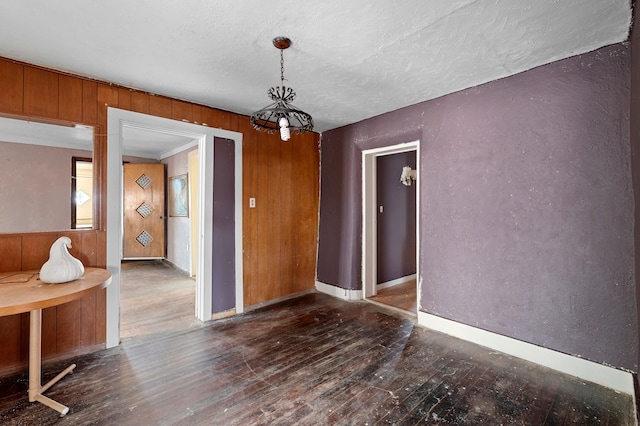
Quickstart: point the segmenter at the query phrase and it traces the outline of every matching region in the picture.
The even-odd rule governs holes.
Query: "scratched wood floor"
[[[0,378],[0,425],[336,425],[411,424],[494,425],[632,425],[632,402],[630,397],[415,325],[413,317],[368,302],[346,302],[319,293],[311,293],[282,303],[196,328],[186,328],[125,340],[119,347],[76,358],[76,371],[47,391],[47,395],[71,407],[65,418],[43,405],[27,403],[27,378],[24,374]],[[45,379],[53,377],[63,364],[44,366]]]
[[[176,269],[160,260],[140,260],[136,261],[126,261],[121,264],[120,334],[122,340],[150,335],[163,332],[201,326],[195,317],[195,279],[191,278],[185,273]]]

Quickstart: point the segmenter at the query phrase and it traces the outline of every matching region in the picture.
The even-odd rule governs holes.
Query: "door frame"
[[[112,282],[107,288],[106,347],[118,346],[120,342],[120,266],[122,251],[122,175],[122,157],[124,149],[123,129],[126,127],[188,137],[198,141],[199,157],[199,174],[198,257],[196,279],[195,316],[200,321],[212,320],[212,267],[213,235],[213,193],[214,141],[216,137],[234,140],[235,154],[234,188],[235,220],[235,309],[238,314],[244,312],[242,258],[242,133],[209,127],[150,115],[108,107],[107,121],[107,230],[106,236],[107,250],[107,268],[112,274]]]
[[[416,169],[420,171],[420,140],[389,146],[365,150],[362,151],[362,290],[362,296],[364,300],[377,294],[377,182],[377,166],[376,161],[378,157],[393,154],[412,151],[416,151]],[[418,311],[420,308],[421,283],[422,279],[420,271],[420,228],[419,224],[420,188],[420,174],[418,171],[418,178],[415,182],[416,188],[416,276],[418,304]],[[398,178],[399,180],[402,170],[398,170]]]

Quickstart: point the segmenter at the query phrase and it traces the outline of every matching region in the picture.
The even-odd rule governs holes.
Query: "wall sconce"
[[[403,168],[400,180],[405,186],[411,186],[413,181],[417,181],[417,170],[412,170],[410,166],[405,166]]]

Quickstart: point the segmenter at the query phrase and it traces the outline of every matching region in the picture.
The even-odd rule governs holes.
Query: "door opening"
[[[378,182],[381,178],[378,174],[378,159],[400,153],[415,152],[415,170],[419,170],[419,141],[363,151],[362,155],[363,173],[362,177],[363,203],[362,207],[363,227],[362,241],[363,263],[362,278],[363,298],[374,302],[379,290],[385,291],[390,298],[383,303],[395,303],[393,299],[400,300],[400,309],[406,310],[407,305],[416,315],[419,307],[420,289],[419,234],[419,178],[412,182],[410,191],[415,191],[415,211],[411,212],[411,218],[415,217],[415,252],[410,250],[410,255],[416,257],[411,261],[415,260],[415,276],[402,274],[395,279],[388,279],[388,272],[383,272],[385,268],[379,268],[378,262],[379,222],[382,216],[385,221],[385,206],[378,201]],[[409,288],[412,300],[406,301],[406,293],[400,285],[415,287]],[[403,169],[399,168],[393,179],[397,178],[399,184]],[[381,290],[386,287],[394,287],[393,291]],[[387,277],[378,275],[386,273]],[[383,279],[383,282],[379,282],[379,278]]]
[[[122,156],[125,152],[124,130],[143,131],[153,131],[162,135],[187,137],[196,142],[200,154],[198,171],[199,189],[198,224],[197,236],[198,254],[196,278],[196,299],[195,304],[196,318],[201,321],[209,321],[212,317],[212,272],[210,259],[212,255],[213,231],[212,211],[213,207],[213,145],[215,136],[233,141],[235,152],[234,184],[235,232],[234,246],[235,254],[235,293],[236,313],[244,312],[242,277],[242,139],[241,133],[163,118],[114,108],[108,108],[107,151],[107,200],[107,267],[112,274],[112,282],[107,288],[107,314],[106,347],[117,346],[120,342],[119,318],[120,314],[120,276],[122,253]],[[157,143],[161,143],[163,138],[158,138]]]

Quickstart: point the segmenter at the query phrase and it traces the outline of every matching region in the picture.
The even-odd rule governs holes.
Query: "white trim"
[[[629,395],[634,396],[634,387],[632,373],[628,372],[542,347],[454,321],[420,311],[418,311],[418,324],[425,327],[471,342],[529,361],[584,380],[598,384]]]
[[[317,291],[344,300],[348,301],[363,300],[362,290],[353,290],[345,289],[332,285],[316,281],[315,286]]]
[[[376,230],[377,226],[376,203],[377,171],[376,156],[373,152],[363,151],[362,154],[362,249],[362,286],[363,298],[371,297],[376,295],[377,275],[377,234]]]
[[[118,346],[120,339],[119,325],[120,311],[120,263],[122,251],[122,158],[124,143],[121,130],[126,127],[164,132],[190,138],[198,141],[200,156],[199,173],[200,187],[199,196],[201,200],[198,229],[198,273],[196,279],[196,317],[202,321],[210,320],[212,313],[212,279],[211,262],[213,239],[213,143],[215,137],[230,139],[235,143],[235,231],[236,259],[236,311],[240,313],[243,309],[243,290],[242,257],[237,255],[242,251],[242,133],[203,126],[109,107],[107,121],[107,263],[107,268],[112,272],[112,282],[107,288],[107,304],[106,347]]]
[[[199,141],[200,140],[196,139],[186,144],[172,149],[167,151],[160,154],[160,160],[162,160],[171,156],[172,156],[189,149],[193,147],[199,146]]]
[[[235,154],[234,152],[235,165],[234,169],[235,173],[234,179],[235,185],[235,198],[234,202],[235,208],[235,255],[234,259],[235,265],[235,279],[236,283],[235,288],[235,309],[237,314],[242,314],[244,311],[244,297],[243,274],[243,193],[242,146],[242,133],[235,133],[240,136],[236,138],[229,138],[234,140]]]
[[[213,248],[212,234],[213,212],[213,203],[208,194],[213,192],[214,138],[212,135],[207,143],[201,140],[198,147],[200,153],[199,158],[199,200],[197,256],[196,289],[196,297],[195,310],[196,318],[204,322],[210,318],[212,311],[212,272],[211,263]]]
[[[416,169],[420,171],[420,140],[390,146],[371,149],[362,151],[362,290],[363,298],[375,296],[377,292],[377,237],[376,233],[377,223],[376,191],[377,181],[376,159],[380,156],[412,151],[416,151]],[[416,199],[416,276],[420,277],[419,245],[420,241],[419,211],[420,201],[420,173],[415,183]],[[417,278],[417,294],[419,300],[421,283]]]
[[[376,289],[379,290],[395,286],[406,283],[407,282],[412,280],[416,280],[417,274],[413,274],[406,276],[402,277],[382,283],[376,285]]]

